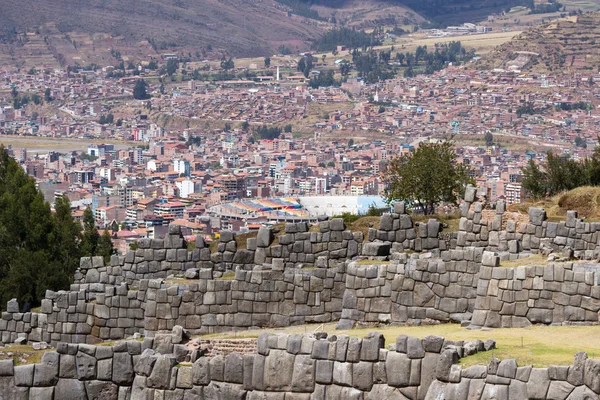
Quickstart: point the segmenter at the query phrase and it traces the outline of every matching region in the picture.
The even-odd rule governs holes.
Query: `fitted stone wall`
[[[600,361],[589,359],[585,353],[578,353],[572,366],[552,366],[545,368],[519,367],[513,359],[492,359],[489,365],[479,365],[463,368],[458,364],[459,358],[495,348],[494,341],[453,342],[437,336],[429,336],[422,339],[401,335],[386,349],[384,336],[374,332],[362,339],[348,336],[264,334],[258,337],[256,352],[242,354],[235,352],[207,357],[203,352],[186,342],[184,331],[178,326],[172,333],[137,341],[118,342],[111,346],[98,346],[59,343],[56,352],[46,352],[40,363],[15,366],[12,360],[0,361],[0,391],[3,399],[59,399],[64,400],[87,399],[281,399],[357,399],[439,400],[484,399],[512,400],[537,399],[596,400],[600,391]]]
[[[259,337],[255,352],[242,354],[235,352],[207,357],[200,351],[185,343],[185,333],[179,326],[172,333],[137,341],[118,342],[112,346],[96,346],[59,343],[56,352],[46,352],[39,364],[14,366],[12,360],[0,361],[0,391],[4,399],[125,399],[173,398],[180,399],[391,399],[423,399],[427,397],[429,388],[436,379],[447,375],[460,354],[472,354],[486,349],[485,345],[478,341],[464,343],[447,341],[441,337],[431,336],[421,339],[400,335],[389,351],[385,346],[385,337],[373,332],[363,339],[349,336],[264,334]]]
[[[542,268],[530,268],[523,279],[497,265],[482,265],[484,250],[496,251],[499,259],[516,259],[537,252],[567,261],[573,257],[596,258],[599,224],[582,222],[574,212],[569,212],[566,221],[558,223],[547,222],[544,210],[532,208],[529,213],[530,223],[518,225],[512,221],[504,221],[505,205],[499,201],[492,221],[483,221],[483,203],[477,202],[474,189],[469,187],[461,207],[460,231],[450,238],[440,239],[440,222],[433,220],[415,226],[402,203],[394,204],[394,212],[381,216],[379,229],[371,229],[365,242],[362,233],[347,231],[342,219],[331,219],[311,228],[305,223],[288,224],[277,238],[273,229],[261,228],[256,238],[248,239],[246,249],[240,249],[232,232],[222,232],[215,253],[199,237],[194,250],[188,251],[179,227],[171,226],[164,240],[139,240],[137,249],[122,256],[113,256],[107,267],[101,257],[83,257],[70,292],[48,292],[38,313],[19,313],[18,304],[11,304],[0,320],[0,337],[3,342],[28,341],[87,343],[125,338],[138,334],[152,335],[157,331],[180,325],[195,333],[210,333],[255,327],[278,327],[309,322],[326,322],[340,320],[340,327],[349,327],[357,323],[381,323],[466,322],[477,309],[473,326],[521,326],[530,323],[598,323],[596,293],[598,285],[592,263],[581,273],[579,264]],[[547,272],[564,270],[564,275]],[[422,252],[408,256],[405,251]]]
[[[90,336],[94,322],[93,310],[95,306],[87,301],[87,291],[79,291],[75,292],[61,291],[57,292],[47,291],[42,303],[40,312],[31,312],[21,313],[15,300],[8,303],[7,312],[3,312],[0,321],[1,342],[6,343],[12,343],[18,340],[34,342],[52,342],[63,341],[77,343],[93,342]]]
[[[472,322],[472,326],[498,327],[523,327],[538,323],[545,324],[584,324],[597,323],[600,309],[600,265],[596,264],[567,262],[549,264],[542,266],[529,265],[512,268],[499,267],[499,257],[491,253],[486,253],[480,272],[477,287],[477,296]]]
[[[235,276],[213,279],[183,280],[141,279],[136,287],[130,287],[126,282],[118,286],[105,285],[104,293],[88,292],[89,284],[73,285],[80,290],[76,292],[49,292],[43,301],[40,313],[19,313],[17,302],[12,302],[0,321],[3,342],[10,343],[20,338],[29,342],[45,341],[53,344],[60,341],[75,343],[95,343],[99,340],[110,340],[121,339],[138,334],[153,335],[156,331],[172,329],[177,324],[195,334],[214,333],[254,327],[278,327],[315,322],[337,321],[341,316],[346,266],[345,262],[333,268],[284,268],[282,264],[275,263],[272,267],[256,268],[252,271],[236,270]]]
[[[469,320],[475,307],[476,291],[483,249],[479,248],[467,248],[440,252],[436,258],[430,253],[419,255],[396,254],[389,264],[379,263],[367,264],[363,261],[349,263],[347,271],[342,316],[338,327],[352,327],[355,322],[368,323],[378,322],[415,324],[428,321],[457,322]]]
[[[573,365],[569,366],[550,366],[546,368],[533,368],[529,366],[519,366],[514,359],[493,359],[488,366],[478,365],[462,369],[457,365],[452,366],[448,375],[438,373],[435,381],[430,385],[426,400],[493,399],[502,399],[511,400],[521,399],[544,400],[599,400],[600,386],[598,375],[600,368],[600,361],[588,358],[586,353],[576,353]]]
[[[461,218],[456,241],[451,241],[451,248],[482,247],[489,251],[499,252],[502,259],[516,259],[527,253],[541,253],[546,255],[552,253],[572,252],[572,256],[578,259],[597,260],[600,256],[600,223],[590,223],[578,218],[577,211],[567,211],[566,220],[559,222],[548,222],[545,210],[538,208],[529,208],[529,223],[519,223],[505,217],[506,207],[504,201],[500,200],[496,204],[496,212],[492,221],[483,220],[483,203],[466,201],[461,204]]]

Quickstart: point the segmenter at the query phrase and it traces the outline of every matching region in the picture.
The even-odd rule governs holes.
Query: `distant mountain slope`
[[[376,1],[367,0],[276,0],[284,4],[302,4],[320,12],[318,14],[335,14],[338,21],[345,20],[351,25],[366,24],[369,20],[378,19],[385,21],[385,11],[390,11],[389,21],[395,17],[396,23],[402,24],[403,18],[397,18],[397,9],[407,10],[411,14],[409,19],[415,20],[414,16],[418,16],[417,20],[423,17],[429,20],[434,27],[444,27],[450,25],[483,20],[490,14],[499,13],[513,6],[524,4],[525,0],[380,0]],[[364,7],[366,3],[370,7]]]
[[[597,70],[600,60],[600,13],[593,13],[556,21],[527,30],[506,43],[501,45],[486,55],[476,64],[478,68],[485,69],[498,68],[507,69],[511,68],[526,71],[543,72],[574,71]]]
[[[282,44],[308,48],[307,41],[319,36],[324,28],[313,21],[293,15],[289,16],[284,7],[272,0],[48,0],[3,0],[0,15],[0,30],[6,39],[15,31],[30,30],[43,27],[40,33],[54,35],[53,26],[61,33],[80,32],[92,34],[106,33],[116,37],[120,36],[133,43],[144,40],[152,40],[159,48],[173,47],[171,45],[204,47],[209,46],[226,49],[233,54],[241,56],[246,55],[268,54]]]

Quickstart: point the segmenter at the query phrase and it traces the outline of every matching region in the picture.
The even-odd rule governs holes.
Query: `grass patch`
[[[221,277],[217,278],[215,278],[215,280],[226,281],[231,281],[235,279],[235,272],[231,271],[224,273]]]
[[[515,268],[521,266],[530,266],[534,265],[539,266],[543,266],[548,264],[547,257],[540,254],[534,254],[528,257],[514,260],[508,260],[500,262],[500,267],[509,268]]]
[[[364,337],[370,332],[375,331],[383,333],[386,338],[386,344],[394,343],[397,336],[404,334],[421,338],[430,335],[439,335],[451,340],[483,340],[492,339],[496,340],[498,349],[482,353],[461,359],[461,365],[466,366],[489,363],[492,357],[501,358],[515,358],[520,366],[529,365],[536,367],[546,367],[550,365],[572,365],[575,352],[582,351],[587,352],[590,358],[598,358],[600,354],[600,342],[597,337],[600,330],[600,326],[534,326],[527,328],[512,328],[492,330],[468,330],[457,324],[446,324],[410,327],[392,326],[363,328],[350,330],[335,330],[336,323],[327,323],[321,328],[321,324],[312,324],[289,327],[281,329],[264,329],[233,333],[207,335],[202,338],[257,338],[260,333],[267,332],[274,333],[281,332],[290,334],[311,333],[317,330],[325,331],[332,335],[346,334],[357,337]]]
[[[53,351],[51,350],[34,350],[31,345],[20,345],[12,344],[0,349],[0,360],[13,359],[15,365],[23,365],[28,364],[39,363],[45,351]],[[25,362],[20,361],[23,359]]]
[[[530,207],[545,208],[548,221],[553,222],[557,222],[564,221],[568,210],[574,210],[578,212],[580,218],[586,217],[585,222],[596,222],[600,221],[600,187],[594,187],[584,186],[548,198],[511,205],[508,208],[509,211],[516,211],[527,214]]]
[[[380,222],[380,217],[376,216],[365,216],[359,218],[352,222],[346,223],[347,229],[353,232],[362,232],[366,240],[368,236],[368,231],[370,227],[378,230]]]
[[[360,265],[367,265],[384,264],[389,264],[392,262],[388,261],[369,260],[359,260],[355,262]]]
[[[459,232],[460,216],[459,212],[447,215],[431,214],[433,215],[411,214],[410,216],[414,223],[419,222],[426,223],[431,219],[437,219],[440,223],[448,225],[441,231],[446,232]]]
[[[164,284],[171,285],[188,285],[194,283],[198,283],[198,279],[175,278],[171,278],[173,279],[164,280]]]

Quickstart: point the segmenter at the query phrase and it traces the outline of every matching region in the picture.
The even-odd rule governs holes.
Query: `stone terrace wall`
[[[59,343],[56,352],[45,352],[41,364],[14,366],[12,360],[0,361],[0,391],[3,399],[125,399],[265,399],[424,399],[432,382],[448,374],[459,354],[471,354],[485,349],[482,342],[455,343],[433,336],[422,339],[404,336],[398,337],[392,351],[385,349],[385,337],[374,332],[363,339],[345,336],[307,335],[261,335],[258,340],[256,353],[217,355],[204,358],[200,352],[180,343],[184,336],[179,328],[172,333],[139,341],[119,342],[112,346],[94,346]]]
[[[77,292],[48,292],[40,313],[18,313],[18,304],[12,303],[0,321],[1,338],[6,343],[12,343],[18,338],[29,342],[44,341],[53,344],[60,341],[72,343],[95,343],[99,340],[114,340],[129,337],[137,333],[151,335],[160,330],[171,329],[177,324],[195,334],[214,333],[254,327],[278,327],[315,322],[327,322],[339,320],[342,309],[346,264],[340,264],[336,267],[303,269],[292,268],[284,269],[282,263],[274,263],[272,268],[256,268],[252,271],[238,270],[235,274],[235,279],[206,279],[165,282],[161,279],[140,280],[137,287],[129,288],[126,283],[116,286],[106,286],[103,293],[88,293],[85,288]],[[85,302],[92,295],[94,302]],[[77,287],[87,287],[83,284]]]
[[[496,204],[496,214],[491,222],[483,220],[483,204],[478,202],[465,202],[461,204],[461,218],[457,240],[451,244],[451,248],[482,247],[489,251],[500,252],[503,259],[515,259],[524,253],[540,253],[547,254],[555,252],[573,251],[573,256],[579,259],[596,260],[600,257],[600,223],[588,223],[578,218],[577,211],[568,211],[566,221],[556,222],[547,221],[546,212],[539,208],[529,208],[529,223],[516,224],[513,220],[503,221],[505,211],[505,203],[499,200]],[[506,221],[506,230],[501,229]]]
[[[581,324],[598,323],[598,313],[600,309],[600,266],[581,263],[565,262],[539,266],[521,266],[514,268],[499,268],[499,257],[487,252],[480,271],[477,287],[477,297],[472,322],[472,326],[498,327],[524,327],[535,323],[552,324]]]
[[[29,399],[69,400],[82,399],[271,399],[284,400],[288,399],[427,400],[497,399],[508,400],[536,399],[543,400],[596,400],[600,391],[600,361],[588,359],[586,353],[577,353],[573,366],[551,366],[547,368],[518,367],[514,359],[492,360],[488,366],[478,365],[463,369],[458,363],[461,357],[494,348],[494,341],[450,342],[434,335],[421,339],[401,335],[389,349],[385,349],[385,337],[373,332],[363,339],[347,336],[263,334],[258,339],[256,353],[217,355],[209,357],[183,343],[183,330],[175,329],[173,333],[138,341],[118,342],[112,346],[96,346],[59,343],[56,352],[47,352],[38,364],[14,366],[12,360],[0,361],[0,392],[4,400]]]
[[[441,251],[441,257],[433,258],[431,254],[418,255],[414,254],[409,257],[404,253],[395,255],[395,259],[388,264],[377,263],[368,265],[359,261],[350,263],[347,270],[346,289],[344,293],[342,317],[338,327],[345,328],[353,326],[355,322],[368,323],[380,322],[412,324],[430,321],[459,322],[469,320],[475,307],[476,291],[483,248],[469,248],[464,250]]]
[[[47,291],[45,297],[42,301],[41,312],[37,313],[33,312],[21,313],[15,300],[8,303],[7,312],[3,312],[0,321],[0,340],[4,343],[12,343],[18,340],[34,342],[39,342],[43,341],[48,343],[62,341],[73,343],[93,343],[93,339],[90,335],[94,325],[93,304],[87,302],[87,291],[68,292],[64,291],[55,292]]]
[[[598,377],[598,372],[600,368],[600,361],[588,359],[587,353],[576,353],[574,364],[570,366],[550,366],[546,368],[533,368],[529,366],[519,367],[514,359],[507,359],[503,360],[493,359],[488,366],[478,365],[463,369],[456,365],[451,366],[448,376],[437,372],[437,378],[430,386],[426,400],[493,399],[514,400],[519,399],[552,400],[558,399],[565,400],[599,400],[600,384]]]

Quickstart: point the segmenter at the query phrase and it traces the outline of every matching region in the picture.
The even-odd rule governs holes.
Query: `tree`
[[[474,184],[469,166],[455,161],[456,155],[453,141],[446,141],[438,143],[430,143],[422,144],[412,153],[402,155],[392,160],[384,180],[388,187],[385,193],[386,202],[391,203],[396,200],[402,200],[416,205],[425,214],[432,214],[435,210],[435,206],[441,202],[456,202],[468,183]]]
[[[354,142],[353,138],[350,138],[348,141],[348,146],[349,148],[353,146],[354,146]]]
[[[265,68],[269,68],[271,63],[271,61],[270,57],[265,57],[264,62],[264,66]]]
[[[350,73],[351,69],[351,64],[348,62],[344,60],[339,65],[339,69],[342,76],[346,76]]]
[[[46,290],[59,290],[68,288],[75,270],[79,264],[79,229],[73,224],[69,201],[65,198],[58,198],[56,204],[56,212],[52,214],[49,203],[44,201],[43,194],[36,187],[35,182],[9,154],[5,148],[0,145],[0,305],[15,296],[18,300],[38,304]]]
[[[91,208],[87,207],[83,214],[83,234],[82,238],[81,249],[82,253],[86,256],[91,256],[95,255],[97,250],[98,244],[100,237],[99,233],[95,225],[95,220]]]
[[[232,58],[227,59],[223,56],[220,63],[222,69],[226,71],[227,71],[235,68],[234,62]]]
[[[546,177],[544,173],[540,168],[538,164],[536,164],[534,160],[530,159],[526,167],[522,168],[522,185],[529,197],[536,199],[536,200],[545,196],[546,194]]]
[[[147,85],[144,79],[138,79],[135,84],[133,91],[133,93],[134,99],[139,100],[144,100],[149,98],[150,97],[147,92]]]
[[[179,66],[178,63],[178,61],[174,59],[169,59],[167,62],[166,71],[168,76],[172,77],[177,70]]]
[[[491,132],[487,132],[485,135],[485,140],[486,146],[490,147],[491,146],[493,145],[493,140],[494,140],[493,136]]]
[[[96,250],[95,256],[102,256],[107,266],[110,262],[110,258],[114,250],[112,240],[108,231],[109,230],[104,230],[103,234],[99,237],[97,245]]]
[[[582,148],[587,148],[587,142],[582,137],[578,136],[575,139],[575,146]]]
[[[44,94],[44,98],[45,102],[50,102],[54,100],[51,95],[51,90],[50,88],[46,88]]]
[[[248,121],[244,121],[241,126],[242,131],[247,132],[248,132],[249,126],[249,125]]]

